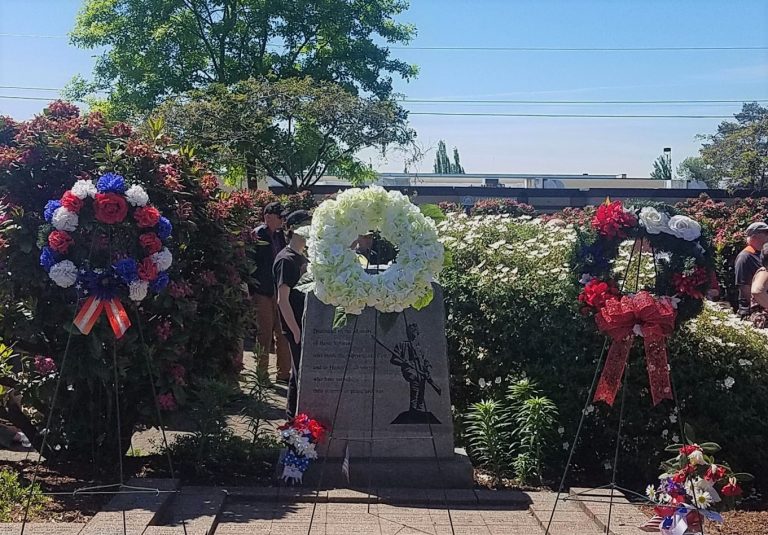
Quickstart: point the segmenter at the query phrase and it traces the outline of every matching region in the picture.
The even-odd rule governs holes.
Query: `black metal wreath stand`
[[[647,497],[617,484],[617,477],[620,460],[620,451],[623,439],[623,431],[630,364],[628,360],[623,374],[621,399],[619,409],[619,417],[616,430],[615,449],[610,482],[605,485],[562,497],[575,452],[582,434],[588,408],[592,402],[610,340],[607,336],[597,362],[591,385],[586,400],[560,481],[556,497],[544,534],[549,535],[557,508],[560,501],[588,502],[605,503],[606,494],[599,491],[610,490],[608,497],[608,513],[605,525],[605,534],[610,534],[614,502],[614,498],[623,494],[639,500],[648,505],[653,505]],[[635,276],[635,290],[639,290],[642,261],[642,251],[645,239],[641,237],[635,239],[621,286],[622,293],[630,275],[629,271],[636,251],[638,252],[637,269]],[[672,388],[674,406],[680,426],[680,436],[683,443],[688,441],[682,411],[674,384],[674,378],[670,369],[670,380]],[[655,272],[658,280],[658,269],[655,251],[652,247],[651,253]],[[704,535],[703,521],[698,535]],[[692,486],[694,495],[695,503],[695,487]]]
[[[124,495],[137,494],[146,494],[158,496],[162,494],[179,494],[180,490],[162,490],[158,488],[126,485],[123,458],[125,452],[122,441],[122,429],[117,354],[117,340],[113,340],[111,354],[113,378],[112,386],[115,403],[115,416],[118,450],[117,454],[118,464],[118,482],[110,484],[78,488],[70,492],[43,492],[42,495],[49,496]],[[29,515],[36,482],[38,478],[43,456],[48,446],[48,438],[51,433],[51,427],[61,389],[61,385],[71,348],[74,326],[71,324],[56,383],[49,405],[49,412],[37,458],[34,463],[34,467],[25,506],[20,535],[24,535],[29,519]],[[156,388],[154,382],[155,377],[150,360],[142,326],[142,316],[137,306],[133,306],[136,326],[141,344],[155,408],[158,426],[162,434],[163,446],[166,453],[171,480],[176,479],[161,410],[157,398]],[[126,510],[122,509],[123,534],[127,535]],[[81,305],[82,298],[77,300],[75,308],[75,317]],[[185,535],[187,534],[186,523],[182,518],[181,523]]]

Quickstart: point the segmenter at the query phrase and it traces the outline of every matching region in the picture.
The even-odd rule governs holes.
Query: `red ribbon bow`
[[[597,328],[613,340],[593,401],[604,401],[609,405],[613,404],[626,366],[635,335],[641,335],[644,339],[644,346],[651,393],[654,407],[664,399],[672,399],[672,393],[668,366],[667,339],[674,331],[676,311],[668,299],[655,299],[649,292],[641,291],[635,295],[609,299],[596,317]]]
[[[99,318],[103,311],[106,315],[117,339],[121,338],[125,333],[131,324],[126,311],[119,299],[115,298],[108,300],[101,300],[93,296],[88,298],[78,313],[75,319],[74,324],[84,335],[88,335]]]

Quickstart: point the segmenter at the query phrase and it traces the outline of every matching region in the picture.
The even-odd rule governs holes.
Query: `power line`
[[[650,115],[628,114],[539,114],[517,113],[485,113],[479,112],[475,113],[469,112],[409,112],[409,115],[452,116],[505,117],[556,118],[602,118],[633,119],[652,119],[656,118],[661,119],[732,119],[733,115]]]
[[[526,104],[567,105],[577,104],[598,105],[639,104],[742,104],[746,102],[768,102],[768,99],[712,100],[603,100],[493,100],[471,99],[413,99],[405,98],[397,102],[410,103],[422,103],[437,104],[441,103],[462,104]]]
[[[746,102],[768,102],[768,99],[754,99],[750,98],[738,99],[688,99],[666,100],[541,100],[471,99],[431,99],[405,98],[397,101],[402,103],[425,104],[512,104],[563,105],[621,105],[625,104],[638,105],[671,104],[742,104]],[[0,89],[60,92],[63,88],[0,85]]]
[[[768,50],[768,46],[743,46],[677,47],[498,47],[476,46],[427,46],[423,47],[413,46],[390,46],[389,49],[398,50],[443,51],[479,51],[502,52],[652,52],[675,51],[757,51]]]

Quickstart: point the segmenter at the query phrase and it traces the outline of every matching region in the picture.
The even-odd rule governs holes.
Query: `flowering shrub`
[[[233,214],[234,207],[251,210],[257,201],[240,202],[236,193],[226,196],[219,191],[217,178],[188,152],[173,145],[154,123],[147,138],[133,133],[128,125],[107,123],[97,112],[82,117],[76,107],[58,101],[30,121],[20,123],[0,117],[0,196],[1,200],[0,246],[3,274],[0,278],[0,336],[6,344],[14,343],[22,361],[15,381],[37,425],[46,418],[54,381],[39,379],[65,374],[49,441],[65,453],[90,457],[93,451],[113,456],[115,435],[111,369],[114,345],[120,377],[124,444],[136,424],[155,424],[155,403],[169,412],[185,403],[187,386],[201,377],[217,377],[237,370],[239,343],[250,324],[251,305],[241,286],[250,274],[240,223]],[[48,253],[62,254],[81,246],[69,240],[82,199],[94,193],[94,216],[86,225],[94,231],[94,250],[108,250],[111,246],[107,227],[130,217],[130,224],[144,227],[137,246],[155,255],[167,239],[168,257],[158,264],[136,265],[137,276],[156,279],[153,267],[167,269],[171,282],[165,290],[159,287],[138,305],[124,302],[133,327],[118,341],[105,321],[97,322],[88,337],[71,328],[78,302],[75,290],[56,287],[44,272]],[[145,359],[149,356],[158,397],[153,400]],[[72,337],[66,365],[62,366],[63,351]],[[123,189],[117,175],[123,176],[132,187]],[[125,275],[134,268],[120,265],[117,271]],[[52,232],[45,219],[50,219],[58,232]],[[150,197],[154,208],[144,205]],[[45,209],[48,200],[58,200]]]
[[[535,210],[533,206],[511,199],[502,198],[500,199],[483,199],[476,201],[470,212],[474,215],[490,215],[507,214],[512,216],[535,215]]]
[[[738,290],[735,285],[735,276],[733,268],[735,257],[746,246],[746,236],[745,232],[748,225],[757,221],[768,221],[768,197],[738,199],[728,203],[715,201],[703,193],[700,197],[679,203],[676,207],[680,212],[688,215],[698,221],[711,232],[716,252],[716,265],[721,286],[725,289],[725,295],[732,304],[736,303]]]
[[[552,398],[561,413],[563,449],[549,460],[550,477],[558,474],[578,423],[605,339],[580,312],[579,287],[569,267],[577,250],[577,231],[571,226],[555,228],[529,217],[451,215],[437,227],[452,263],[440,276],[446,294],[448,340],[452,380],[452,398],[458,414],[466,414],[470,404],[489,398],[502,399],[506,377],[524,374],[539,384],[543,395]],[[643,486],[653,476],[668,440],[680,441],[678,419],[682,417],[698,429],[706,429],[735,465],[749,470],[763,482],[768,474],[768,461],[761,453],[765,439],[763,422],[768,418],[768,405],[753,403],[768,396],[768,335],[708,304],[700,315],[681,325],[668,342],[671,371],[683,414],[676,414],[670,401],[651,407],[647,376],[638,346],[630,358],[625,429],[619,474],[627,485]],[[606,483],[613,457],[618,409],[598,404],[589,406],[581,443],[575,454],[576,474],[588,474],[592,482]],[[621,248],[618,257],[630,255],[630,249]]]

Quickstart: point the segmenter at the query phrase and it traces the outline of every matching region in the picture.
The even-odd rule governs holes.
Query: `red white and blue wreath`
[[[642,337],[653,404],[672,398],[667,349],[667,340],[678,326],[698,313],[708,292],[717,286],[710,243],[698,222],[684,215],[675,214],[673,208],[627,208],[619,201],[607,202],[598,208],[589,228],[581,230],[574,269],[583,287],[578,299],[583,314],[594,314],[597,329],[610,338],[612,342],[594,398],[613,405],[635,337]],[[637,288],[635,293],[622,293],[614,274],[614,262],[624,240],[635,240],[634,253],[639,263],[643,253],[652,254],[655,267],[655,285],[651,288]],[[627,272],[624,280],[633,278]]]
[[[75,287],[79,298],[86,299],[75,319],[75,324],[83,334],[89,334],[103,311],[105,313],[117,338],[122,337],[131,324],[119,297],[126,297],[135,302],[141,302],[150,292],[159,293],[169,284],[168,270],[173,259],[167,245],[172,233],[172,223],[150,204],[147,192],[138,184],[128,185],[122,176],[112,173],[101,175],[95,186],[91,180],[79,180],[57,200],[49,200],[44,210],[45,225],[42,232],[45,242],[41,249],[40,263],[54,283],[61,288]]]

